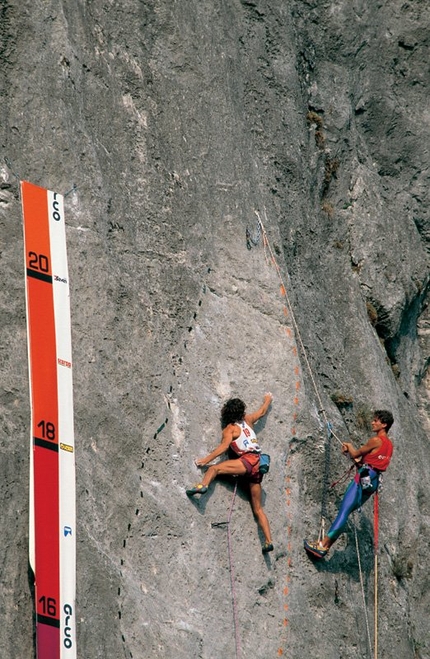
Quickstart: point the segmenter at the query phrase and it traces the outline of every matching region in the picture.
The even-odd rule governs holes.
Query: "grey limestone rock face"
[[[373,637],[373,511],[368,503],[323,563],[312,564],[303,551],[303,539],[318,535],[322,502],[330,519],[334,516],[343,488],[327,489],[347,468],[335,439],[328,453],[322,406],[337,435],[358,444],[367,439],[372,408],[393,410],[395,454],[380,499],[379,603],[378,612],[380,657],[428,658],[429,451],[428,317],[429,251],[429,10],[428,2],[294,1],[77,1],[8,0],[0,3],[1,119],[0,207],[1,435],[2,542],[0,549],[3,623],[0,632],[1,652],[10,659],[34,658],[33,605],[28,573],[28,529],[29,410],[22,231],[18,178],[64,193],[72,303],[78,511],[78,655],[87,659],[220,658],[312,655],[332,659],[370,656],[353,525],[358,533],[367,614]],[[252,410],[268,389],[275,395],[270,412],[257,428],[258,439],[273,461],[263,483],[265,508],[271,524],[275,550],[264,558],[246,490],[239,486],[230,523],[230,553],[226,527],[235,483],[220,479],[200,501],[188,500],[184,489],[201,478],[193,459],[208,453],[220,439],[219,409],[229,396],[241,396]],[[257,217],[262,219],[268,244],[258,230]]]

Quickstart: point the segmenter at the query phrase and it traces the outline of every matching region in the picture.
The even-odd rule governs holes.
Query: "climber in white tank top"
[[[245,414],[246,406],[242,400],[237,398],[229,399],[224,405],[221,411],[222,439],[218,447],[206,456],[195,460],[195,464],[199,467],[209,466],[200,483],[186,490],[188,496],[206,493],[211,482],[219,475],[239,476],[244,478],[249,487],[252,510],[265,537],[265,542],[262,548],[263,554],[272,551],[273,547],[269,522],[262,506],[262,490],[261,483],[264,475],[260,470],[260,455],[261,451],[253,427],[254,423],[266,414],[272,401],[272,394],[269,392],[265,394],[263,403],[257,411]],[[231,448],[237,456],[235,459],[230,459],[209,465],[216,458],[227,452]]]
[[[240,427],[241,433],[238,438],[234,439],[230,444],[230,448],[239,456],[250,452],[255,453],[261,453],[261,449],[258,443],[256,435],[253,429],[243,420],[234,424]]]

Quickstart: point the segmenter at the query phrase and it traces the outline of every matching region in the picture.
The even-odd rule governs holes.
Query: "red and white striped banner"
[[[75,601],[76,579],[76,549],[75,472],[72,369],[69,283],[63,201],[63,196],[26,182],[21,182],[21,191],[24,225],[27,319],[31,409],[30,494],[30,563],[35,579],[36,639],[38,659],[76,659],[76,622]]]

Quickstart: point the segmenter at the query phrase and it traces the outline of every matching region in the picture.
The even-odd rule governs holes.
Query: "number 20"
[[[47,256],[30,251],[28,254],[29,258],[29,268],[40,271],[45,273],[49,273],[49,260]]]

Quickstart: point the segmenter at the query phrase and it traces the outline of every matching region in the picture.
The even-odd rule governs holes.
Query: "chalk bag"
[[[259,472],[263,474],[265,474],[269,471],[270,463],[270,456],[267,454],[260,454]]]

